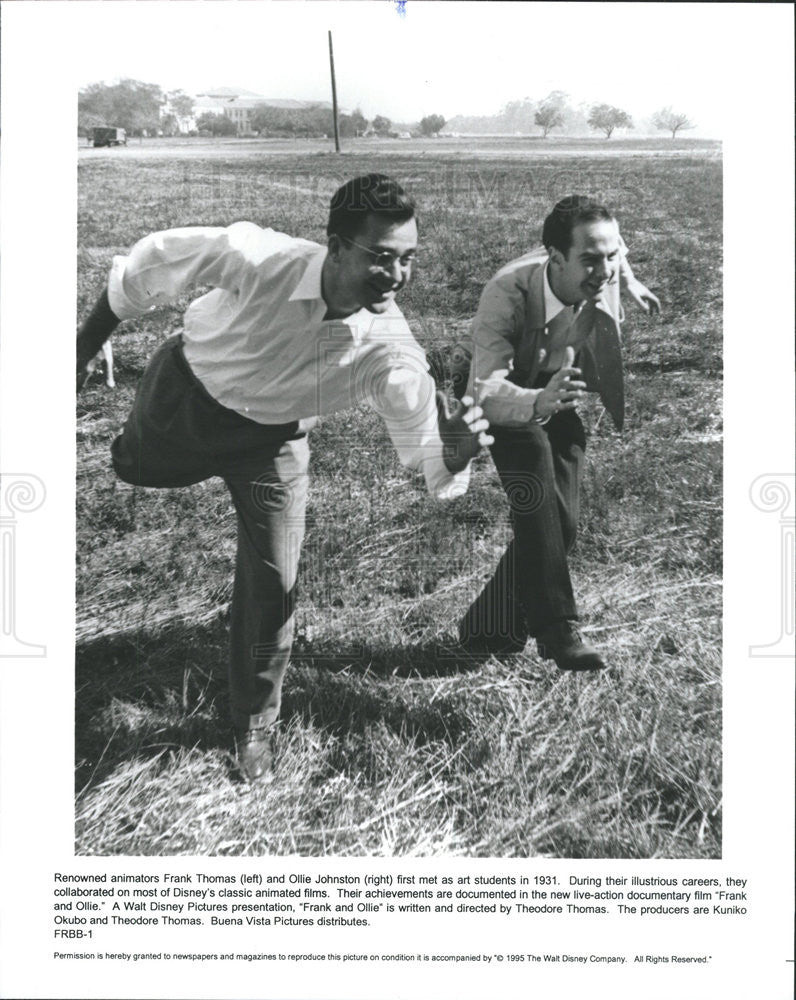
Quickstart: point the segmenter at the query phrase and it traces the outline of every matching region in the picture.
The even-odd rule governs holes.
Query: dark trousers
[[[524,645],[529,634],[535,636],[557,620],[578,618],[566,556],[575,542],[579,512],[579,491],[585,445],[584,427],[575,411],[562,411],[544,425],[532,423],[521,428],[490,427],[495,440],[491,449],[494,462],[508,499],[514,537],[500,561],[492,578],[470,608],[465,618],[464,635]]]
[[[181,336],[171,338],[156,351],[139,386],[134,405],[122,432],[112,445],[113,467],[121,479],[135,485],[154,487],[183,487],[218,475],[225,481],[237,513],[237,551],[230,628],[230,690],[233,724],[251,729],[271,725],[279,713],[282,683],[292,646],[296,577],[304,530],[309,452],[306,436],[297,422],[267,426],[253,422],[216,402],[194,376],[183,355]]]

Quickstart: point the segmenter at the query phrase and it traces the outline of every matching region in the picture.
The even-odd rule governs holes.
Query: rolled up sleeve
[[[171,301],[193,285],[204,284],[234,290],[239,280],[241,268],[259,263],[267,253],[267,230],[263,230],[251,223],[241,222],[226,228],[212,227],[190,227],[159,232],[146,237],[136,243],[128,256],[115,256],[109,277],[108,294],[111,309],[121,319],[134,318]]]
[[[451,499],[464,494],[468,488],[470,476],[470,465],[457,474],[452,474],[444,463],[443,446],[438,427],[435,384],[428,371],[424,356],[418,347],[418,352],[391,358],[390,363],[374,381],[369,403],[385,421],[391,439],[402,464],[406,467],[423,474],[429,494],[440,500]]]
[[[620,288],[623,290],[636,279],[634,273],[628,260],[628,249],[620,233],[619,238],[619,276]]]

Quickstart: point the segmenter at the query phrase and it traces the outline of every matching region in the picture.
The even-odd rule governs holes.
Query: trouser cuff
[[[274,725],[278,712],[268,712],[250,715],[245,713],[233,711],[232,716],[233,725],[237,729],[245,730],[268,729]]]

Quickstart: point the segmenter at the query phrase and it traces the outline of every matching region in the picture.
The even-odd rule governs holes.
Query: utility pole
[[[339,133],[338,122],[338,112],[336,86],[332,37],[331,29],[328,32],[330,65],[332,90],[333,115],[335,148],[335,152],[340,153]]]

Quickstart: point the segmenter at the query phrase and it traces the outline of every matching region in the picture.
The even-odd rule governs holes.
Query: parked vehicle
[[[97,127],[93,129],[93,148],[108,146],[127,145],[126,131],[122,128],[110,127]]]

